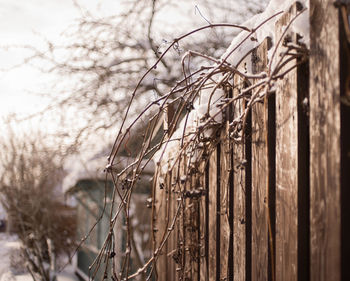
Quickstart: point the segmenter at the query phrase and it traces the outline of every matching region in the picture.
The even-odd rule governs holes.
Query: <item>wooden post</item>
[[[298,127],[297,104],[297,74],[295,69],[284,76],[283,80],[278,82],[278,87],[276,93],[276,224],[277,228],[276,235],[276,280],[297,280],[298,262],[297,258],[298,244],[297,234],[298,224],[298,206],[297,202],[298,196],[298,180],[297,176],[298,172]],[[289,23],[292,17],[296,15],[296,5],[293,5],[290,11],[282,15],[276,23],[275,34],[276,41],[280,40],[284,29]],[[284,37],[278,49],[277,54],[282,54],[285,49],[282,44],[286,37]],[[286,65],[283,69],[287,69],[296,63],[296,58]],[[293,43],[296,43],[296,34],[293,34],[291,39]],[[281,58],[277,55],[274,59],[277,61]]]
[[[162,241],[165,232],[167,228],[167,198],[165,188],[167,188],[166,179],[162,183],[158,178],[155,185],[155,197],[154,210],[155,214],[154,219],[154,228],[153,230],[155,238],[154,251],[157,251]],[[165,245],[161,251],[158,257],[156,265],[156,273],[159,280],[166,278],[167,274],[167,257],[166,259],[167,251],[167,245]]]
[[[173,256],[176,255],[177,249],[177,243],[176,245],[177,237],[176,238],[177,230],[177,225],[175,224],[174,228],[173,228],[168,240],[167,245],[167,268],[168,272],[167,276],[167,280],[172,281],[176,281],[176,269],[177,265]],[[168,191],[168,207],[169,219],[168,228],[169,228],[175,217],[178,204],[176,198],[177,198],[176,193],[176,184],[178,180],[177,170],[176,169],[169,172],[169,177],[168,182],[169,186]]]
[[[308,63],[306,62],[284,76],[283,80],[279,81],[276,93],[276,229],[276,280],[309,280],[309,201],[309,170],[308,143],[309,139],[308,132],[308,118],[307,107],[309,78]],[[278,41],[283,34],[283,30],[303,8],[297,1],[276,23],[275,34]],[[298,34],[283,37],[281,42],[291,42],[297,44]],[[299,62],[295,58],[283,67],[282,71]],[[276,53],[282,55],[286,49],[282,44]]]
[[[153,247],[155,251],[160,246],[165,235],[168,231],[168,227],[170,226],[174,213],[173,194],[171,186],[172,186],[172,175],[169,171],[164,179],[159,178],[159,173],[155,185],[154,196],[155,200],[154,205],[154,211],[155,215],[154,228],[155,243]],[[170,238],[165,244],[156,262],[156,271],[158,280],[174,280],[175,271],[173,271],[175,266],[173,262],[168,259],[168,252],[171,251],[174,244],[173,238]],[[168,105],[165,109],[165,112],[163,125],[164,131],[169,131],[174,111],[172,105]],[[173,232],[170,237],[174,235]]]
[[[340,74],[339,63],[339,18],[337,8],[333,5],[334,1],[318,0],[310,0],[310,196],[311,234],[311,280],[316,281],[332,280],[337,281],[341,280],[340,271],[341,240],[340,229],[340,146]]]
[[[217,193],[217,150],[215,149],[211,154],[209,160],[209,188],[208,192],[209,200],[209,219],[208,217],[209,223],[209,229],[208,238],[209,242],[208,257],[208,265],[209,281],[217,281],[217,212],[218,214],[216,197]]]
[[[220,166],[220,237],[220,280],[229,280],[229,259],[228,261],[229,255],[230,229],[229,213],[229,193],[230,187],[229,189],[231,154],[229,135],[229,125],[228,118],[225,122],[225,126],[222,128],[220,140],[220,152],[221,156],[220,157],[221,161]]]
[[[268,174],[267,151],[268,147],[265,139],[268,134],[265,129],[267,120],[264,120],[265,112],[264,104],[258,103],[252,107],[252,280],[255,281],[268,280],[268,199],[267,180]],[[253,69],[254,73],[265,71],[268,63],[267,54],[271,44],[271,38],[266,38],[253,54]],[[266,109],[269,107],[266,104]]]
[[[234,189],[233,204],[234,208],[233,227],[234,231],[233,238],[234,244],[233,248],[234,270],[234,281],[242,281],[246,280],[246,203],[246,172],[245,174],[247,162],[245,158],[245,150],[244,141],[242,140],[235,143],[233,149]],[[244,103],[241,101],[237,101],[234,105],[234,117],[240,116],[244,109]],[[235,76],[234,81],[234,85],[238,85],[244,83],[238,76]],[[233,93],[234,98],[239,93],[236,87]]]
[[[349,202],[350,196],[350,172],[350,132],[349,128],[350,118],[350,48],[349,40],[350,36],[349,22],[348,17],[350,9],[344,5],[345,6],[340,7],[341,11],[341,16],[339,30],[340,52],[340,87],[341,103],[340,107],[341,113],[341,118],[340,122],[341,130],[341,172],[340,170],[341,178],[341,247],[341,276],[342,280],[350,280],[350,269],[347,262],[350,260],[350,243],[349,239],[350,235],[350,206]]]
[[[205,193],[200,199],[199,206],[199,219],[200,251],[200,273],[199,280],[204,281],[208,281],[208,241],[209,243],[208,234],[209,230],[208,221],[209,212],[208,205],[208,184],[209,186],[208,177],[209,176],[208,171],[207,162],[203,158],[203,162],[200,166],[200,170],[201,174],[199,178],[199,182],[202,188],[204,189]]]
[[[188,167],[187,174],[189,180],[186,185],[186,189],[184,191],[185,201],[186,203],[183,216],[184,226],[184,242],[185,248],[184,254],[185,258],[184,265],[184,276],[183,280],[198,280],[199,272],[199,236],[198,238],[199,230],[198,220],[199,218],[199,197],[192,197],[190,194],[197,188],[197,184],[196,179],[198,175],[196,170],[198,169],[192,164],[188,163]]]

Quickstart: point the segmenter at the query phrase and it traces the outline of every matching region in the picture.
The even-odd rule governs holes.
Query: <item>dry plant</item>
[[[190,182],[193,174],[202,173],[201,163],[207,162],[211,153],[219,140],[216,133],[221,126],[223,113],[230,108],[244,102],[246,108],[229,124],[230,138],[237,146],[244,142],[244,135],[247,118],[255,103],[267,103],[267,98],[274,93],[275,83],[293,69],[305,62],[308,56],[308,51],[305,45],[289,41],[287,34],[291,24],[306,10],[302,10],[293,17],[280,37],[276,39],[270,59],[267,72],[255,74],[246,73],[242,65],[245,59],[252,51],[240,58],[236,65],[230,64],[227,59],[247,41],[254,40],[254,34],[267,23],[282,13],[278,13],[267,18],[252,29],[234,24],[210,24],[192,31],[173,40],[155,62],[144,74],[131,94],[129,102],[105,170],[113,178],[114,188],[110,218],[110,231],[100,252],[91,267],[91,276],[93,280],[98,268],[104,268],[106,275],[108,266],[112,266],[112,280],[129,280],[147,274],[146,280],[157,278],[156,263],[165,245],[173,233],[175,225],[185,210],[185,199],[203,196],[207,192],[203,189],[184,191],[184,185]],[[181,41],[202,31],[222,27],[246,31],[246,36],[220,59],[195,51],[188,51],[181,59],[182,78],[177,81],[168,93],[162,94],[148,105],[130,122],[131,109],[142,89],[143,82],[165,59],[167,54],[179,45]],[[132,249],[132,231],[129,213],[134,188],[145,168],[152,159],[157,162],[152,195],[152,216],[149,221],[152,225],[153,252],[151,258],[135,272],[131,272],[130,266]],[[165,187],[165,175],[170,171],[175,179],[172,188],[176,198],[176,209],[173,215],[167,214],[165,232],[156,235],[154,222],[156,221],[155,196],[157,190]],[[127,149],[129,136],[140,128],[139,124],[147,124],[142,134],[143,141],[134,162],[121,171],[117,168],[119,151]],[[118,273],[115,265],[121,261],[115,260],[115,223],[122,213],[125,219],[126,239],[126,249]],[[158,124],[172,105],[174,112],[158,143],[154,145],[152,141],[158,132]],[[203,59],[200,67],[193,69],[192,60],[197,57]],[[179,264],[179,276],[184,276],[184,265]],[[277,58],[277,49],[283,45],[285,49]],[[233,76],[240,77],[240,83],[233,83]],[[183,244],[174,252],[184,253]],[[229,93],[233,89],[239,92],[233,97]],[[206,100],[201,104],[200,99]]]
[[[63,164],[63,154],[57,147],[53,147],[46,143],[47,139],[41,133],[19,134],[9,129],[6,134],[1,138],[0,147],[1,152],[0,157],[1,174],[0,179],[0,200],[8,215],[10,231],[17,234],[21,242],[21,254],[27,269],[35,280],[49,281],[56,280],[56,258],[61,254],[70,255],[75,246],[75,215],[72,209],[64,204],[63,196],[60,194],[59,185],[64,175]]]

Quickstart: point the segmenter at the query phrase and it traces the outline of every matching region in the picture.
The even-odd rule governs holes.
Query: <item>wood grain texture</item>
[[[234,193],[233,204],[234,208],[233,227],[234,231],[233,235],[234,247],[233,245],[234,272],[234,276],[233,280],[238,281],[242,281],[246,280],[246,222],[245,185],[245,174],[246,164],[244,142],[233,143],[234,183]],[[240,100],[234,104],[234,117],[238,116],[244,111],[244,106]],[[237,85],[244,82],[236,75],[233,83]],[[238,91],[235,89],[232,96],[238,95]]]
[[[229,190],[230,168],[231,158],[229,138],[229,132],[228,121],[226,121],[221,133],[220,140],[220,144],[221,148],[220,151],[221,155],[220,157],[221,161],[220,166],[220,190],[221,188],[220,197],[220,261],[220,280],[229,280],[229,267],[228,269],[229,259],[228,261],[229,253],[230,232],[229,211]]]
[[[283,80],[278,81],[276,95],[276,280],[287,281],[297,280],[298,266],[298,179],[298,137],[297,90],[297,70],[295,69],[284,76]],[[276,23],[275,30],[275,37],[278,41],[283,35],[283,31],[293,17],[297,13],[296,5],[293,5],[290,11],[285,13]],[[282,70],[287,69],[296,64],[296,58],[287,64]],[[281,53],[286,50],[281,44],[278,49],[277,54]],[[296,34],[292,34],[292,41],[296,43]]]
[[[188,249],[189,253],[188,256],[189,262],[188,262],[191,273],[191,280],[198,280],[199,272],[199,223],[199,198],[189,198],[188,201],[188,209],[187,207],[188,215],[187,235],[189,242]],[[198,189],[199,187],[197,179],[198,174],[197,172],[191,175],[191,185],[190,190]]]
[[[256,103],[252,109],[252,280],[257,281],[268,280],[268,239],[267,192],[266,179],[268,176],[268,165],[266,157],[267,153],[267,145],[265,139],[265,134],[264,105],[261,103]],[[265,39],[261,45],[253,52],[253,69],[254,73],[258,73],[262,71],[266,71],[267,61],[267,53],[269,45],[269,39]]]
[[[208,194],[209,198],[208,204],[209,212],[209,216],[208,220],[209,226],[208,240],[209,244],[208,255],[208,267],[209,281],[216,281],[217,275],[217,259],[216,255],[217,249],[217,228],[216,230],[217,222],[217,211],[218,213],[217,206],[216,198],[217,190],[217,152],[215,149],[210,156],[209,163],[209,189]]]
[[[171,233],[167,245],[167,253],[168,269],[167,280],[172,281],[178,280],[176,274],[177,262],[177,240],[178,240],[177,236],[178,228],[177,224],[175,224],[173,229],[171,229]],[[170,226],[175,216],[178,205],[176,189],[176,184],[178,181],[177,169],[169,172],[169,183],[168,181],[169,187],[168,199],[169,211],[169,229],[170,231]]]
[[[350,172],[350,132],[349,128],[350,118],[350,87],[349,83],[350,79],[350,49],[345,30],[347,18],[342,17],[340,24],[340,60],[340,82],[341,100],[346,102],[341,102],[341,173],[341,240],[341,268],[342,280],[350,280],[350,268],[347,263],[350,259],[350,223],[349,225],[350,217],[350,204],[348,204],[350,197]]]
[[[172,172],[168,172],[163,180],[158,179],[158,184],[156,192],[156,219],[157,217],[156,226],[156,247],[158,248],[165,237],[168,231],[175,213],[174,195],[172,184],[174,179]],[[161,280],[165,279],[171,281],[175,280],[175,270],[176,266],[170,253],[175,248],[175,237],[173,232],[169,237],[162,249],[161,254],[157,261],[157,269],[158,279]],[[164,130],[168,130],[173,117],[174,111],[172,106],[166,106],[163,124]]]
[[[168,211],[167,200],[167,195],[166,188],[168,188],[167,183],[168,176],[163,182],[157,181],[155,193],[155,220],[154,227],[153,231],[155,232],[155,241],[154,250],[157,250],[161,243],[167,228],[168,221],[167,216]],[[167,265],[167,243],[161,251],[156,263],[156,272],[158,280],[166,280],[168,274]]]
[[[341,249],[340,238],[340,107],[339,62],[339,24],[338,11],[330,0],[310,0],[310,7],[310,106],[310,202],[311,228],[310,232],[311,240],[311,281],[340,280],[340,253]]]
[[[200,279],[198,280],[207,281],[208,279],[208,255],[207,257],[208,249],[208,203],[208,192],[206,192],[204,196],[201,196],[199,204],[199,219],[200,249]],[[199,177],[199,181],[200,185],[203,189],[207,191],[207,187],[209,183],[207,181],[208,177],[207,164],[204,160],[200,166],[201,176]]]
[[[190,260],[189,249],[191,241],[191,237],[190,237],[188,232],[189,222],[190,216],[189,218],[190,213],[188,209],[189,199],[184,198],[182,202],[184,203],[182,210],[180,218],[181,222],[181,235],[182,239],[180,240],[182,261],[181,266],[181,274],[180,279],[185,280],[190,279],[192,274]],[[191,188],[191,177],[188,172],[189,167],[188,162],[189,164],[189,158],[186,154],[182,159],[182,163],[180,165],[180,174],[188,179],[181,185],[183,197]]]

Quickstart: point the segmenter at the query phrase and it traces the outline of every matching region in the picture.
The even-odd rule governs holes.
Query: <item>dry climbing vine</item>
[[[229,123],[229,137],[238,145],[243,142],[247,117],[255,103],[266,101],[267,97],[274,93],[275,82],[307,59],[308,51],[304,45],[288,40],[288,31],[291,24],[305,10],[301,10],[290,22],[274,46],[266,72],[251,74],[244,71],[242,64],[252,51],[242,57],[236,65],[229,64],[228,59],[246,40],[254,40],[253,34],[265,24],[281,14],[280,12],[268,18],[252,29],[242,26],[230,24],[210,24],[192,31],[175,39],[161,55],[151,68],[145,73],[132,92],[126,112],[112,149],[105,171],[112,179],[114,185],[111,203],[109,232],[99,253],[91,267],[91,276],[93,280],[97,271],[103,269],[106,277],[108,269],[112,271],[111,276],[112,280],[129,280],[142,275],[147,281],[157,275],[156,263],[166,243],[173,234],[174,227],[185,210],[185,199],[190,198],[199,198],[207,193],[203,187],[191,190],[184,190],[184,186],[193,179],[192,174],[200,173],[209,157],[218,142],[216,132],[222,125],[222,113],[241,101],[245,103],[245,109]],[[166,60],[166,55],[172,48],[177,48],[183,39],[192,36],[203,30],[220,27],[232,28],[246,31],[246,35],[239,44],[224,56],[218,59],[193,51],[186,52],[181,61],[183,76],[182,80],[177,82],[172,89],[147,105],[133,121],[128,120],[130,109],[142,82],[162,60]],[[153,159],[156,164],[151,204],[152,208],[151,228],[153,243],[152,255],[149,260],[137,270],[132,273],[130,265],[132,246],[132,225],[130,219],[130,204],[134,189],[146,167]],[[157,235],[154,223],[156,219],[155,195],[157,190],[164,187],[165,174],[171,171],[173,179],[172,189],[177,198],[175,212],[167,214],[164,231]],[[128,152],[128,142],[132,131],[141,128],[145,118],[150,120],[143,130],[142,143],[133,162],[122,170],[116,168],[120,151],[124,149]],[[116,265],[116,230],[116,221],[123,214],[126,233],[125,251],[118,271]],[[184,255],[184,245],[179,245],[169,253],[180,265]],[[175,109],[163,133],[158,130],[159,124],[170,107]],[[203,65],[196,70],[190,63],[193,58],[200,58]],[[162,134],[156,144],[151,142],[157,134]],[[179,266],[180,276],[184,276],[184,264]],[[277,56],[277,50],[282,44],[285,50]],[[234,76],[240,77],[240,83],[232,83]],[[235,88],[237,95],[230,96],[229,92]],[[205,98],[203,105],[198,101]]]

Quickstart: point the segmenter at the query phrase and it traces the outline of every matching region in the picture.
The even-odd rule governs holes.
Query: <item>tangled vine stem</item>
[[[253,105],[259,102],[263,102],[272,92],[276,81],[282,78],[289,72],[307,59],[308,51],[305,46],[296,42],[282,42],[292,23],[304,10],[294,17],[275,45],[267,71],[256,74],[245,73],[241,66],[246,56],[242,57],[237,65],[233,65],[228,62],[229,57],[262,26],[280,14],[278,13],[266,19],[254,29],[232,24],[211,24],[194,30],[175,39],[161,55],[151,68],[145,73],[132,92],[129,104],[111,153],[106,168],[106,173],[110,174],[114,185],[110,214],[110,229],[102,248],[91,267],[92,279],[103,265],[105,276],[107,276],[107,269],[112,265],[112,280],[128,280],[147,274],[147,281],[157,274],[156,263],[177,222],[186,209],[186,199],[195,199],[206,194],[206,190],[202,188],[184,192],[184,186],[191,181],[193,175],[203,173],[201,163],[208,161],[209,155],[218,142],[216,132],[222,125],[223,114],[228,108],[244,102],[245,107],[229,125],[230,138],[237,144],[241,143],[244,137],[246,119]],[[186,52],[181,61],[184,78],[180,81],[168,92],[146,106],[132,122],[125,129],[132,104],[142,81],[160,63],[164,60],[167,53],[185,38],[203,30],[218,27],[238,28],[247,32],[247,36],[221,60],[193,51]],[[137,270],[132,273],[130,267],[131,251],[138,251],[133,246],[133,233],[130,215],[130,204],[134,188],[150,161],[157,158],[152,195],[152,223],[153,255]],[[161,240],[156,241],[155,226],[155,196],[157,189],[164,186],[164,176],[168,171],[172,171],[173,182],[172,191],[176,197],[176,212],[171,216],[169,211],[165,223],[165,231],[156,237]],[[122,170],[117,169],[118,154],[122,150],[128,151],[128,141],[132,129],[140,128],[140,124],[145,116],[152,116],[143,133],[142,144],[133,162]],[[126,243],[124,256],[119,272],[116,272],[115,226],[118,218],[122,213],[124,217],[126,233]],[[160,133],[158,124],[163,120],[163,116],[170,106],[176,107],[173,116],[156,144],[152,144],[155,135]],[[179,263],[180,276],[184,276],[184,270],[183,257],[186,250],[183,243],[166,255],[172,255]],[[196,70],[191,70],[190,59],[195,58],[202,60],[203,65]],[[200,98],[206,98],[205,112],[197,113]],[[277,49],[283,43],[284,51],[275,63]],[[240,83],[232,83],[234,76],[240,77]],[[232,97],[228,95],[229,90],[234,90],[238,93]],[[176,153],[170,155],[169,151],[174,151],[175,146]],[[205,63],[215,63],[208,67]]]

